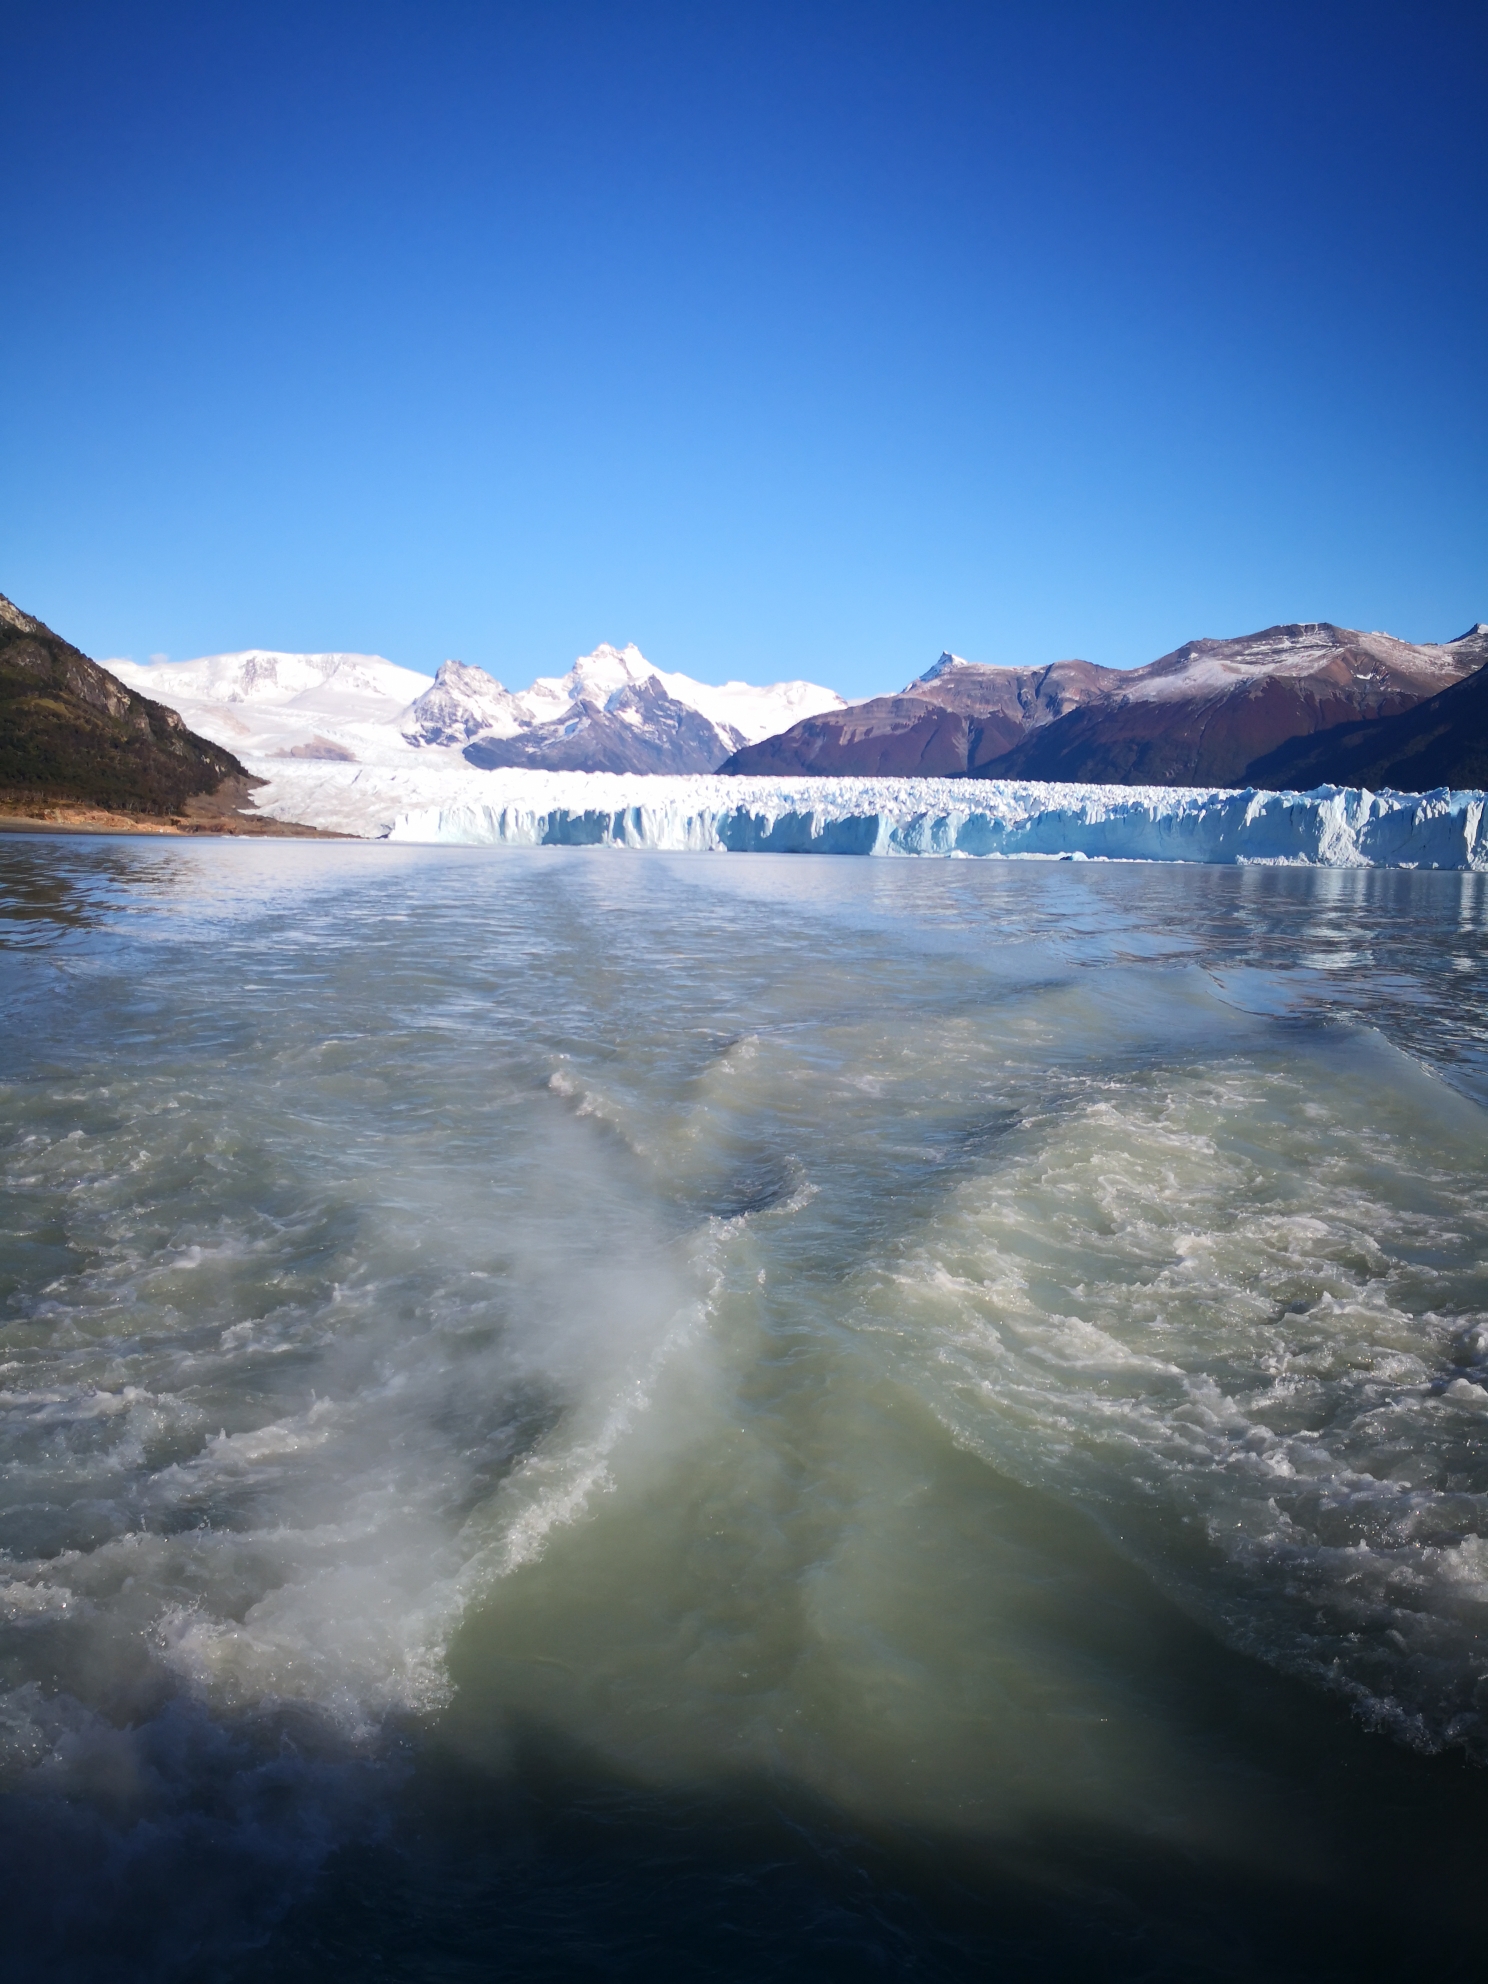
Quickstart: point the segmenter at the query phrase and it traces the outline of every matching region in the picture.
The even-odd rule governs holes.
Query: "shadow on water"
[[[304,1893],[290,1827],[277,1854],[215,1835],[210,1812],[175,1841],[127,1842],[101,1826],[13,1808],[5,1814],[8,1974],[18,1980],[309,1984],[325,1978],[423,1980],[644,1978],[923,1979],[1299,1980],[1363,1984],[1421,1974],[1450,1983],[1480,1976],[1484,1781],[1469,1765],[1393,1753],[1383,1741],[1336,1728],[1307,1754],[1320,1799],[1368,1801],[1373,1812],[1371,1845],[1333,1879],[1262,1877],[1204,1855],[1098,1828],[1032,1828],[1010,1845],[859,1826],[791,1785],[748,1779],[691,1793],[643,1787],[550,1730],[514,1730],[507,1769],[495,1778],[447,1756],[427,1755],[369,1836],[334,1849]],[[79,1883],[96,1883],[96,1906]]]
[[[947,1835],[865,1831],[793,1787],[745,1781],[691,1797],[659,1794],[627,1781],[547,1731],[520,1731],[510,1773],[499,1785],[447,1762],[420,1773],[395,1840],[338,1854],[315,1895],[293,1911],[259,1952],[210,1971],[223,1984],[367,1974],[410,1980],[639,1978],[658,1975],[750,1979],[1089,1979],[1376,1980],[1425,1973],[1446,1981],[1479,1976],[1483,1786],[1466,1765],[1396,1757],[1381,1768],[1366,1739],[1339,1742],[1318,1767],[1336,1774],[1334,1790],[1379,1800],[1376,1849],[1336,1882],[1265,1878],[1123,1833],[1044,1827],[1001,1849]]]
[[[745,1781],[689,1796],[640,1787],[549,1731],[516,1731],[508,1771],[497,1781],[447,1758],[426,1760],[388,1818],[385,1837],[339,1848],[308,1895],[246,1948],[222,1947],[222,1920],[272,1915],[271,1876],[200,1842],[135,1880],[105,1924],[60,1906],[48,1924],[27,1925],[24,1905],[9,1912],[38,1963],[18,1974],[56,1979],[209,1978],[220,1984],[374,1976],[409,1980],[637,1978],[660,1975],[730,1978],[1024,1978],[1369,1980],[1428,1974],[1445,1981],[1479,1976],[1483,1783],[1466,1765],[1391,1755],[1365,1737],[1339,1737],[1315,1758],[1321,1793],[1368,1799],[1376,1812],[1373,1847],[1335,1881],[1269,1879],[1122,1833],[1046,1827],[1001,1850],[954,1837],[866,1831],[790,1786]],[[53,1877],[7,1854],[34,1901]]]
[[[89,842],[80,849],[66,848],[55,857],[48,842],[43,859],[31,844],[11,842],[0,847],[0,948],[51,948],[61,939],[96,929],[104,920],[120,889],[134,881],[134,866],[110,844]]]
[[[1207,1774],[1216,1804],[1288,1805],[1289,1830],[1308,1844],[1292,1863],[1265,1841],[1253,1857],[1123,1823],[1031,1818],[992,1833],[846,1812],[784,1772],[716,1770],[703,1780],[657,1784],[547,1721],[520,1711],[492,1719],[479,1699],[434,1730],[394,1732],[375,1756],[352,1754],[310,1716],[213,1721],[187,1708],[161,1717],[128,1783],[97,1775],[86,1798],[7,1799],[0,1807],[9,1976],[51,1984],[310,1984],[330,1977],[450,1984],[479,1979],[965,1979],[1255,1980],[1255,1984],[1364,1984],[1422,1974],[1450,1983],[1477,1977],[1488,1828],[1488,1774],[1452,1756],[1421,1756],[1362,1729],[1341,1705],[1216,1643],[1129,1567],[1113,1567],[1118,1602],[1142,1589],[1142,1615],[1118,1660],[1147,1656],[1149,1699],[1165,1701]]]

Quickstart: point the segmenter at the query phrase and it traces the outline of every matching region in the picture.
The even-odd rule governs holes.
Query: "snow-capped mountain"
[[[431,685],[400,715],[400,734],[414,747],[429,746],[461,749],[477,737],[506,738],[532,726],[535,718],[523,698],[509,691],[486,671],[458,660],[448,660],[440,666]]]
[[[667,693],[659,674],[617,688],[603,705],[586,698],[570,705],[561,715],[504,738],[482,735],[465,747],[464,757],[486,771],[514,765],[553,770],[688,774],[711,772],[738,747],[739,732],[731,727],[721,732],[708,718]]]
[[[1483,645],[1484,665],[1453,685],[1395,715],[1342,724],[1318,734],[1291,740],[1256,765],[1258,781],[1269,785],[1328,784],[1408,791],[1427,791],[1442,787],[1481,791],[1488,783],[1488,625],[1479,622],[1470,632]]]
[[[786,728],[803,717],[846,707],[840,695],[800,679],[761,687],[737,680],[714,686],[654,667],[633,643],[621,649],[603,643],[560,677],[539,677],[528,690],[511,692],[487,672],[456,661],[443,664],[432,688],[412,706],[403,728],[410,741],[419,744],[468,744],[516,737],[520,731],[564,724],[563,739],[571,738],[579,709],[620,714],[633,730],[646,724],[634,692],[651,683],[672,703],[705,718],[725,744],[717,763],[731,752]],[[520,762],[548,762],[540,754],[541,740],[534,739]],[[653,692],[644,702],[660,719],[664,716]],[[564,766],[572,768],[569,749],[559,751]],[[655,768],[682,771],[680,762]],[[664,718],[674,729],[680,719]],[[559,749],[556,732],[550,740]]]
[[[636,646],[601,645],[560,676],[540,677],[526,690],[511,691],[485,670],[452,659],[432,678],[374,655],[347,653],[299,654],[257,650],[144,666],[121,660],[107,664],[120,681],[181,713],[193,730],[248,759],[317,759],[389,766],[406,762],[412,752],[481,750],[471,762],[659,772],[711,770],[732,752],[810,715],[845,707],[836,692],[802,680],[762,686],[736,681],[714,686],[654,667]],[[497,746],[519,738],[521,747],[506,755]]]

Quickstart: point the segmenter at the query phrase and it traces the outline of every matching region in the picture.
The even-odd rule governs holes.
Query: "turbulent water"
[[[689,857],[615,851],[8,839],[0,845],[4,1212],[0,1240],[0,1746],[8,1958],[46,1978],[1290,1977],[1476,1974],[1488,1774],[1488,879],[1477,875]]]

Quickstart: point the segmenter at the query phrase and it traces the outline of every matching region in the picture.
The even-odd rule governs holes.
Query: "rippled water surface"
[[[1478,1975],[1488,1770],[1488,878],[1464,875],[13,838],[0,842],[0,1552],[0,1758],[10,1958],[47,1978],[1295,1978]]]

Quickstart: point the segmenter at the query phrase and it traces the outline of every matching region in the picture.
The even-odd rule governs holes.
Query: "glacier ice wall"
[[[410,772],[336,765],[266,763],[252,767],[271,781],[257,797],[262,811],[310,825],[401,842],[554,846],[608,845],[680,851],[1076,858],[1488,870],[1484,793],[1442,790],[1418,796],[1324,787],[1309,793],[919,779],[653,777],[516,770],[487,773],[433,765]]]

